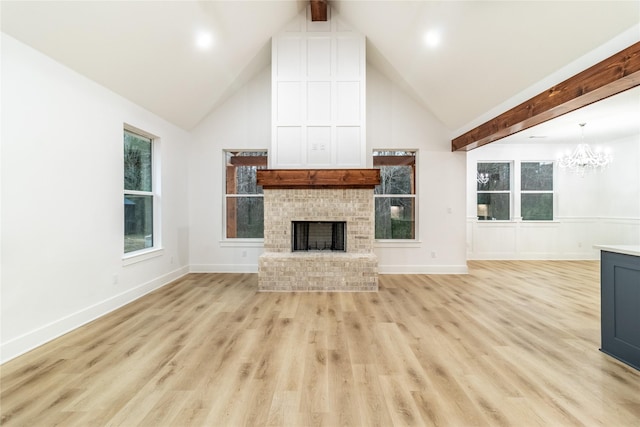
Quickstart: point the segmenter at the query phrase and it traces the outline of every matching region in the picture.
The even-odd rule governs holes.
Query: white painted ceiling
[[[60,62],[184,129],[190,130],[226,99],[237,88],[270,63],[270,37],[308,5],[307,0],[215,1],[4,1],[0,3],[2,31],[50,56]],[[460,129],[534,84],[640,23],[640,5],[638,1],[398,1],[329,0],[335,14],[366,36],[368,62],[400,85],[415,99],[442,121],[451,132]],[[194,44],[194,36],[201,30],[211,31],[214,45],[208,50],[198,50]],[[432,28],[441,31],[443,43],[434,50],[423,44],[423,35]]]

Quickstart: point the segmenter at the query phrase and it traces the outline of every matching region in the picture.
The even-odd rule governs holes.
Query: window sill
[[[161,256],[165,253],[163,248],[150,248],[143,250],[139,251],[129,254],[123,256],[123,266],[126,266]]]
[[[514,220],[476,220],[475,222],[478,224],[485,224],[489,225],[494,224],[512,224],[510,223],[517,224],[558,224],[562,221],[554,220],[526,220],[516,219]]]
[[[220,240],[220,247],[258,247],[260,248],[264,246],[264,239],[243,239],[241,238],[237,239]]]
[[[374,240],[374,247],[379,248],[394,248],[421,247],[423,243],[419,240],[395,240],[390,239],[386,240]]]

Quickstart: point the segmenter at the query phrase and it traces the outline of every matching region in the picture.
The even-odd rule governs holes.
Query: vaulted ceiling
[[[222,1],[44,1],[5,1],[0,2],[2,31],[50,56],[69,67],[184,129],[190,130],[256,73],[270,64],[270,38],[310,3],[302,0]],[[401,86],[417,101],[439,118],[453,133],[537,82],[638,24],[640,20],[640,1],[383,1],[329,0],[331,11],[367,37],[367,62]],[[195,46],[194,39],[203,31],[212,34],[211,47],[203,49]],[[424,36],[430,30],[440,31],[441,43],[434,48],[425,44]]]

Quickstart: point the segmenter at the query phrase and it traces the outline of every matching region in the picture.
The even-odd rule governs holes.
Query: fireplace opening
[[[292,221],[292,251],[333,251],[346,252],[346,222],[314,221]]]

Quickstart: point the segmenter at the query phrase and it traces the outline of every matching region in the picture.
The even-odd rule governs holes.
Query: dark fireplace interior
[[[346,252],[346,222],[312,221],[292,221],[292,251],[337,251]]]

